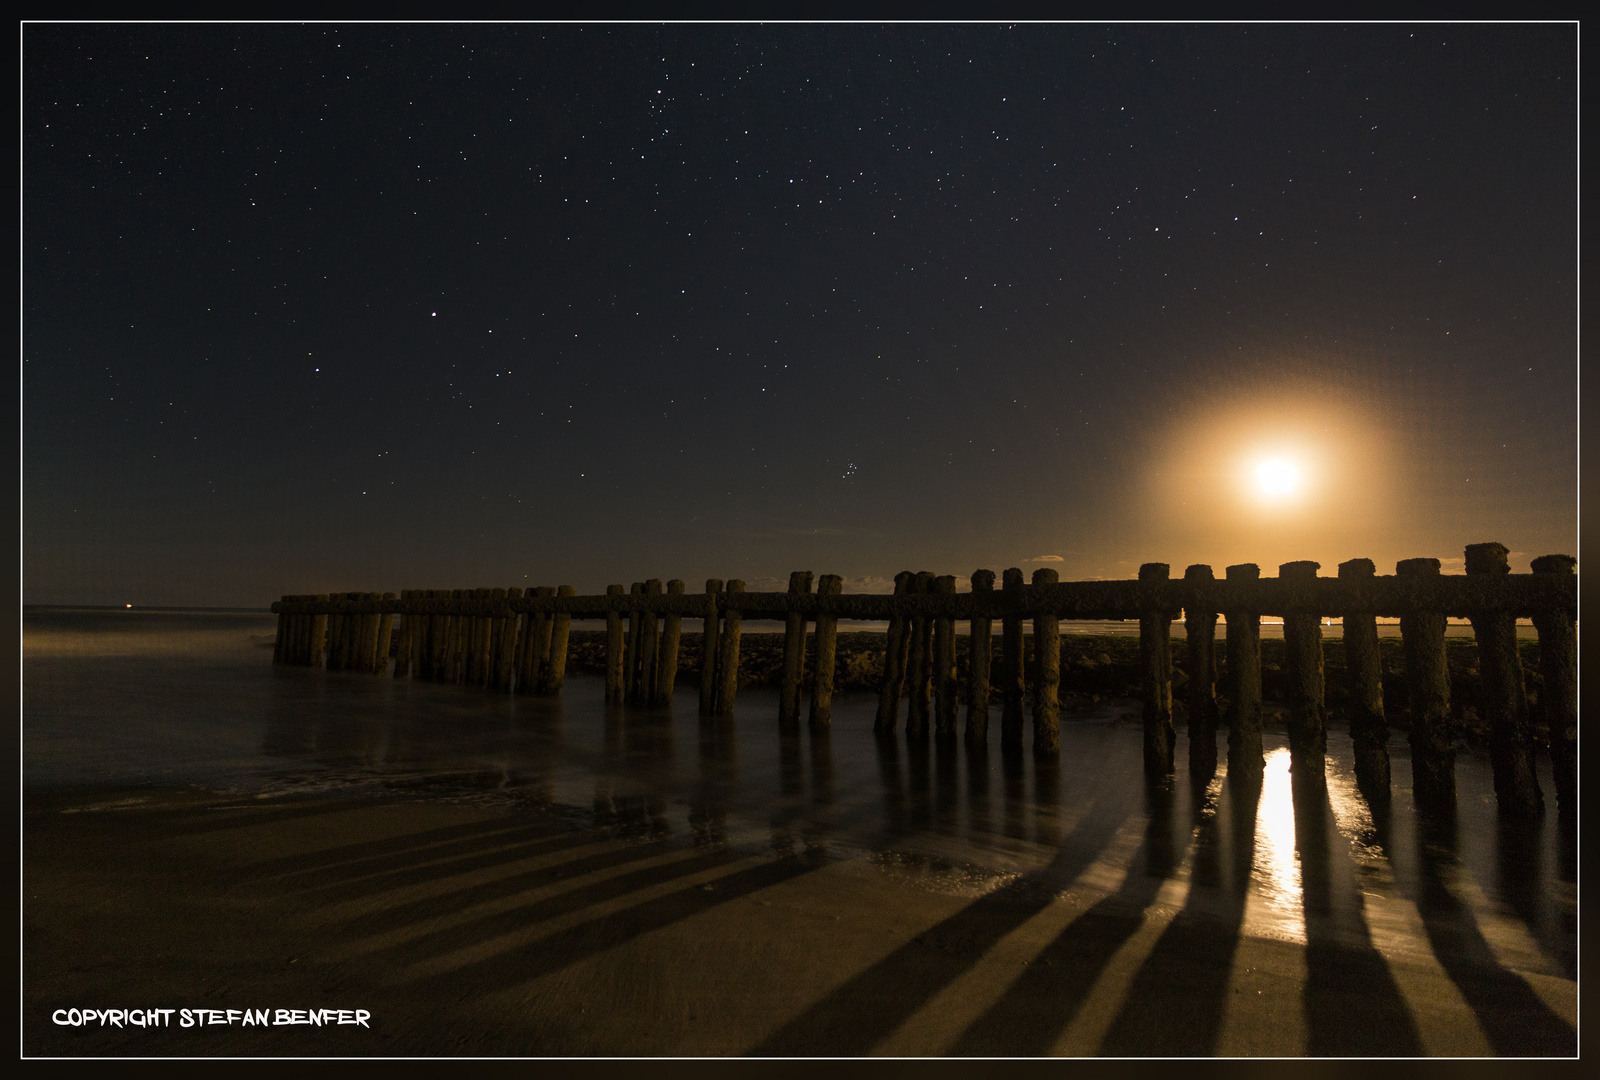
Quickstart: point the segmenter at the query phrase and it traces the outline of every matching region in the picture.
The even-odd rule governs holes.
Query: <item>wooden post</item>
[[[411,648],[410,641],[415,629],[416,618],[408,611],[402,611],[398,631],[398,639],[395,643],[395,659],[394,678],[398,679],[405,678],[409,674],[411,658],[410,654]],[[413,596],[413,590],[401,590],[399,597],[404,602],[409,603]]]
[[[299,640],[301,635],[300,622],[303,616],[289,615],[285,613],[282,618],[281,651],[275,648],[275,659],[286,665],[295,665],[299,663]],[[285,603],[298,602],[298,594],[285,594],[282,599]]]
[[[492,668],[493,646],[493,616],[484,615],[477,618],[477,635],[473,660],[475,675],[470,685],[484,688],[488,686]],[[503,591],[485,587],[476,590],[477,599],[481,601],[492,601],[497,599],[496,593]]]
[[[518,616],[513,613],[496,620],[498,638],[494,653],[492,689],[501,693],[508,693],[512,688],[518,636]],[[505,602],[522,598],[522,588],[513,586],[503,590]]]
[[[385,610],[379,617],[375,662],[372,673],[386,676],[393,628],[393,613]],[[397,600],[397,595],[392,592],[384,592],[379,599],[387,604],[391,604]]]
[[[298,664],[297,647],[299,632],[299,621],[301,616],[280,612],[278,639],[275,644],[274,663],[289,665]],[[294,594],[284,594],[280,601],[285,604],[297,602],[298,597]]]
[[[478,685],[481,680],[482,656],[486,650],[486,646],[482,639],[486,621],[475,614],[468,618],[465,636],[465,646],[461,684],[469,686]],[[485,592],[483,588],[467,589],[467,598],[475,601],[482,598]]]
[[[819,613],[816,620],[814,657],[809,722],[814,727],[825,726],[831,723],[831,701],[834,685],[836,659],[837,616]],[[842,589],[842,579],[839,575],[825,574],[819,579],[817,591],[819,596],[839,596]]]
[[[1533,621],[1539,637],[1541,677],[1540,704],[1547,725],[1554,783],[1560,814],[1576,818],[1578,796],[1576,786],[1578,705],[1576,686],[1576,641],[1574,612],[1564,608],[1547,608],[1534,612]],[[1573,575],[1576,559],[1570,555],[1555,554],[1538,557],[1532,561],[1531,570],[1538,574]]]
[[[414,617],[411,638],[411,654],[410,671],[412,679],[421,680],[427,678],[427,669],[429,644],[434,620],[431,615],[419,615]],[[433,594],[431,590],[413,590],[413,600],[425,601],[431,598]]]
[[[919,734],[926,732],[929,716],[929,685],[931,669],[931,646],[932,624],[919,603],[917,611],[910,619],[907,665],[908,701],[907,732]],[[911,595],[920,597],[930,595],[934,585],[932,572],[923,571],[916,574],[908,589]]]
[[[330,660],[337,656],[337,670],[342,672],[350,669],[353,663],[355,630],[355,615],[348,613],[340,613],[333,617],[337,619],[337,629],[335,638],[337,650],[331,647],[329,651]],[[346,602],[354,598],[355,593],[343,592],[335,595],[339,602]]]
[[[664,707],[671,705],[679,663],[681,631],[681,616],[677,614],[668,614],[663,617],[653,704]],[[666,583],[666,595],[684,595],[684,582],[674,578]]]
[[[644,593],[644,582],[634,582],[630,587],[629,594],[633,601],[628,613],[628,631],[624,664],[624,700],[631,704],[640,701],[640,686],[641,648],[643,640],[643,614],[638,604]]]
[[[717,685],[716,714],[724,716],[732,715],[738,686],[740,647],[742,628],[742,612],[729,605],[725,610],[723,627],[719,639],[719,653],[717,663]],[[726,598],[728,605],[738,602],[736,594],[744,594],[745,586],[743,580],[734,579],[727,581]]]
[[[1352,742],[1355,775],[1359,787],[1370,802],[1388,798],[1390,791],[1390,764],[1387,748],[1388,731],[1383,702],[1381,658],[1375,616],[1371,611],[1345,610],[1341,615],[1346,674],[1347,712]],[[1375,575],[1375,564],[1370,559],[1354,559],[1338,564],[1339,579],[1352,581],[1371,580]]]
[[[450,618],[450,625],[445,642],[445,683],[460,683],[462,676],[462,665],[467,653],[467,626],[469,619],[463,614],[453,614]],[[469,589],[450,589],[450,597],[453,602],[464,600]]]
[[[322,617],[324,622],[324,654],[319,663],[328,671],[338,671],[338,647],[340,623],[340,616],[332,611]],[[327,594],[331,603],[336,602],[343,597],[341,593]]]
[[[1034,638],[1037,663],[1037,681],[1035,689],[1034,722],[1034,754],[1056,754],[1059,750],[1059,704],[1060,658],[1059,616],[1052,606],[1044,605],[1034,616]],[[1053,585],[1059,582],[1058,572],[1050,568],[1040,568],[1034,571],[1031,582],[1036,586]]]
[[[383,616],[380,612],[362,615],[363,630],[360,659],[358,670],[366,674],[372,674],[378,671],[381,662],[386,671],[386,654],[380,662],[378,654],[379,640],[380,636],[387,637],[383,632]],[[376,592],[362,594],[362,600],[381,602],[384,594]]]
[[[341,658],[342,670],[349,671],[366,671],[370,666],[371,643],[367,641],[367,665],[362,663],[362,647],[367,629],[365,617],[352,612],[344,615],[344,645]],[[347,601],[352,602],[365,599],[367,594],[357,592],[349,592],[344,595]]]
[[[548,656],[542,665],[536,691],[542,696],[555,696],[560,694],[564,683],[564,676],[567,665],[571,615],[565,612],[556,612],[548,619],[549,628]],[[556,590],[557,597],[570,597],[575,595],[575,586],[563,585]]]
[[[1447,664],[1444,643],[1446,616],[1438,611],[1414,610],[1402,614],[1400,623],[1409,703],[1414,797],[1419,808],[1433,812],[1453,810],[1455,801],[1454,760],[1455,753],[1452,735]],[[1438,577],[1441,563],[1435,558],[1417,558],[1398,561],[1396,571],[1399,578]]]
[[[362,615],[363,631],[361,658],[359,669],[362,673],[371,674],[386,672],[387,666],[387,653],[379,654],[380,642],[386,648],[389,634],[385,629],[385,616],[381,613]],[[393,594],[373,592],[363,594],[363,599],[381,603],[385,596],[392,598]]]
[[[707,579],[705,586],[705,615],[703,619],[702,644],[699,696],[699,715],[704,716],[714,715],[716,710],[717,667],[720,614],[718,600],[723,588],[722,579]]]
[[[329,672],[342,670],[345,616],[337,612],[329,612],[327,627],[327,654],[325,667]],[[341,602],[345,597],[345,593],[329,594],[331,603]]]
[[[485,644],[483,670],[481,685],[491,691],[499,691],[498,678],[500,653],[505,636],[505,618],[496,615],[487,618],[485,628]],[[494,587],[489,590],[490,599],[495,602],[497,607],[503,606],[508,596],[508,589],[504,587]]]
[[[643,633],[641,639],[640,682],[637,700],[642,704],[648,705],[655,699],[659,666],[660,620],[658,615],[653,609],[643,613]],[[660,579],[650,579],[645,582],[644,597],[649,598],[662,595],[664,585]]]
[[[606,669],[605,702],[609,704],[621,703],[624,699],[625,685],[625,652],[622,615],[613,609],[606,613]],[[608,596],[623,595],[623,588],[620,584],[608,585],[606,591]]]
[[[780,691],[780,726],[798,726],[800,702],[804,673],[805,643],[807,620],[803,613],[793,609],[791,600],[791,608],[785,615],[784,661]],[[813,571],[792,571],[789,579],[788,594],[791,598],[808,594],[812,591]]]
[[[1216,695],[1215,633],[1218,612],[1202,608],[1191,594],[1184,606],[1187,666],[1187,723],[1189,750],[1189,769],[1191,776],[1208,780],[1214,774],[1217,762],[1216,736],[1219,722],[1219,713]],[[1185,583],[1214,581],[1213,569],[1204,563],[1186,567]]]
[[[368,635],[368,617],[352,612],[345,616],[344,622],[345,646],[342,659],[343,670],[364,672],[370,669],[370,662],[373,643]],[[366,599],[369,594],[358,592],[350,592],[345,594],[347,601],[353,602]],[[365,652],[365,664],[363,660],[363,652]]]
[[[935,706],[935,734],[942,739],[954,739],[956,734],[958,705],[957,699],[958,681],[956,672],[954,618],[941,616],[933,619],[932,674],[932,688]],[[950,575],[936,577],[933,583],[933,594],[942,596],[955,594],[955,577]]]
[[[1262,690],[1259,642],[1259,612],[1243,606],[1234,606],[1224,613],[1226,621],[1225,637],[1227,654],[1226,692],[1229,754],[1228,763],[1229,774],[1243,779],[1260,778],[1264,770],[1264,756],[1262,742]],[[1260,580],[1259,567],[1255,564],[1238,564],[1226,567],[1225,576],[1228,582],[1242,585]]]
[[[289,622],[292,617],[285,612],[280,611],[276,623],[276,635],[274,644],[273,663],[278,666],[284,663],[285,647]],[[281,597],[281,603],[290,603],[292,598],[286,594]]]
[[[324,614],[310,616],[309,647],[306,662],[309,666],[318,667],[322,666],[326,644],[328,615]],[[327,603],[330,599],[329,594],[316,594],[312,599],[318,603]]]
[[[431,682],[445,682],[452,617],[447,614],[439,614],[430,617],[429,628],[428,656],[426,666],[426,676]],[[446,602],[450,599],[450,591],[435,589],[429,591],[429,597],[435,601]]]
[[[439,620],[434,615],[425,615],[419,617],[412,635],[412,678],[421,679],[428,677],[427,666],[430,661],[430,651],[436,624]],[[418,590],[413,594],[418,600],[432,599],[436,593],[432,590]]]
[[[1318,777],[1325,776],[1326,728],[1324,705],[1324,664],[1321,635],[1321,613],[1316,611],[1290,610],[1284,613],[1285,668],[1288,700],[1288,730],[1292,767],[1302,780],[1308,772]],[[1314,586],[1320,564],[1304,560],[1280,564],[1279,578],[1287,584],[1290,608],[1304,607],[1310,591]]]
[[[1485,718],[1491,729],[1490,747],[1495,789],[1501,815],[1528,820],[1543,810],[1543,796],[1534,768],[1531,732],[1528,720],[1522,667],[1517,647],[1515,613],[1510,611],[1481,610],[1469,614],[1478,646]],[[1465,549],[1465,568],[1468,575],[1498,576],[1510,573],[1507,547],[1493,542],[1468,545]]]
[[[309,637],[304,628],[307,617],[302,615],[287,615],[285,622],[282,662],[287,665],[300,665],[302,661],[302,653],[306,651],[301,639]],[[290,602],[299,602],[300,595],[285,595],[284,600]]]
[[[517,693],[525,695],[536,695],[541,680],[551,632],[551,617],[545,612],[529,611],[523,618],[523,638],[519,648],[517,674]],[[535,597],[554,596],[555,590],[551,586],[535,586],[528,595]]]
[[[443,651],[448,618],[445,614],[432,614],[428,618],[423,657],[419,667],[419,675],[429,681],[438,682],[442,677]],[[443,599],[442,590],[430,589],[425,594],[428,599],[436,602]]]
[[[1008,614],[1002,618],[1002,746],[1020,746],[1022,741],[1025,687],[1024,632],[1023,615],[1019,610],[1014,614]],[[1009,568],[1002,573],[1002,591],[1016,604],[1020,604],[1025,586],[1021,568]]]
[[[969,669],[965,737],[968,743],[980,744],[986,741],[992,658],[992,620],[988,617],[974,616],[969,622]],[[992,571],[980,569],[973,572],[971,579],[972,591],[976,598],[984,598],[993,592],[995,576]]]
[[[886,647],[875,730],[879,732],[892,732],[897,728],[900,696],[903,692],[905,661],[907,651],[908,621],[904,615],[894,614],[889,620],[886,638]],[[905,596],[910,590],[914,575],[905,570],[895,575],[894,596]]]
[[[1163,775],[1173,772],[1175,738],[1171,716],[1170,610],[1154,609],[1140,616],[1140,649],[1143,684],[1144,763],[1147,773]],[[1169,578],[1169,564],[1147,563],[1140,566],[1138,578],[1142,581],[1163,581]]]

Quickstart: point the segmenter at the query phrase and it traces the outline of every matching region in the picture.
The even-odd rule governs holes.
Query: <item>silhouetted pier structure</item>
[[[1031,691],[1035,752],[1059,749],[1059,620],[1139,620],[1145,769],[1158,775],[1174,769],[1170,623],[1182,616],[1187,630],[1186,698],[1191,773],[1208,778],[1216,767],[1216,725],[1227,722],[1229,772],[1258,775],[1263,767],[1260,619],[1283,618],[1289,742],[1297,776],[1321,777],[1326,741],[1322,619],[1341,618],[1346,656],[1347,708],[1358,782],[1371,798],[1388,794],[1389,766],[1376,618],[1400,619],[1416,800],[1419,807],[1446,810],[1454,803],[1454,753],[1445,647],[1447,618],[1469,619],[1477,642],[1496,791],[1503,815],[1528,818],[1543,809],[1516,637],[1516,619],[1532,618],[1539,638],[1543,701],[1557,794],[1564,811],[1576,809],[1576,574],[1573,556],[1549,555],[1533,560],[1530,574],[1512,574],[1503,544],[1468,545],[1465,575],[1442,575],[1437,558],[1403,559],[1392,576],[1379,576],[1371,560],[1352,559],[1324,578],[1315,562],[1283,563],[1276,578],[1262,578],[1255,564],[1230,565],[1221,579],[1199,564],[1172,580],[1167,563],[1144,563],[1137,580],[1060,582],[1052,569],[1037,570],[1027,585],[1019,569],[1006,569],[999,591],[992,570],[974,571],[969,592],[956,592],[955,577],[905,572],[896,576],[894,594],[843,594],[838,576],[796,571],[786,592],[747,592],[740,580],[707,580],[704,592],[689,594],[679,580],[610,585],[604,595],[576,596],[573,587],[495,588],[285,596],[271,607],[279,616],[274,662],[383,675],[393,652],[393,675],[540,696],[560,694],[567,664],[571,619],[605,619],[605,701],[664,706],[674,693],[683,618],[702,619],[700,713],[709,717],[733,713],[743,621],[776,620],[786,624],[778,722],[795,727],[808,690],[810,724],[829,724],[838,620],[888,622],[876,725],[881,733],[896,730],[905,698],[907,732],[954,739],[959,721],[954,624],[967,621],[971,654],[965,699],[965,737],[981,744],[987,737],[989,707],[999,700],[1002,744],[1022,742],[1025,700]],[[1218,701],[1214,630],[1219,615],[1226,620],[1224,714]],[[995,619],[1003,626],[998,670],[991,669],[989,644]],[[1033,657],[1024,657],[1023,620],[1033,620]],[[808,624],[814,627],[813,664],[806,670]]]

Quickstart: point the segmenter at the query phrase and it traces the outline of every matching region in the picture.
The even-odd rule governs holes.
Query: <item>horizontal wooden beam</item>
[[[583,596],[525,596],[518,599],[438,598],[279,601],[272,604],[273,612],[289,614],[377,614],[446,615],[503,618],[529,612],[589,618],[633,611],[704,619],[712,602],[719,611],[736,610],[746,619],[783,620],[791,613],[865,621],[886,621],[894,617],[970,619],[1054,614],[1063,619],[1130,620],[1151,612],[1168,612],[1174,620],[1185,610],[1264,615],[1312,614],[1326,618],[1358,613],[1390,618],[1421,610],[1461,618],[1492,610],[1521,618],[1552,611],[1577,612],[1577,575],[1566,573],[1526,574],[1399,577],[1234,580],[1098,581],[1027,585],[1018,590],[970,593],[836,594],[776,592],[727,594],[618,594]]]

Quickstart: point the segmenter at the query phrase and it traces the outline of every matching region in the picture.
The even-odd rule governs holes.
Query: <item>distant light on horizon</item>
[[[1293,496],[1301,490],[1303,482],[1302,470],[1293,462],[1282,459],[1273,459],[1257,463],[1254,470],[1255,489],[1261,496],[1275,500],[1282,500]]]

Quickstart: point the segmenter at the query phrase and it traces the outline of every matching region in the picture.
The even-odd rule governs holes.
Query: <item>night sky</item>
[[[1457,573],[1465,543],[1500,540],[1520,573],[1540,553],[1577,553],[1576,26],[315,26],[31,25],[23,36],[23,582],[28,603],[264,606],[282,593],[573,583],[581,594],[650,577],[743,577],[752,589],[780,587],[792,568],[844,575],[847,591],[884,588],[895,571],[1054,566],[1064,580],[1135,576],[1138,564],[1320,563],[1436,556]],[[1289,460],[1299,487],[1275,500],[1251,487],[1254,467]]]

